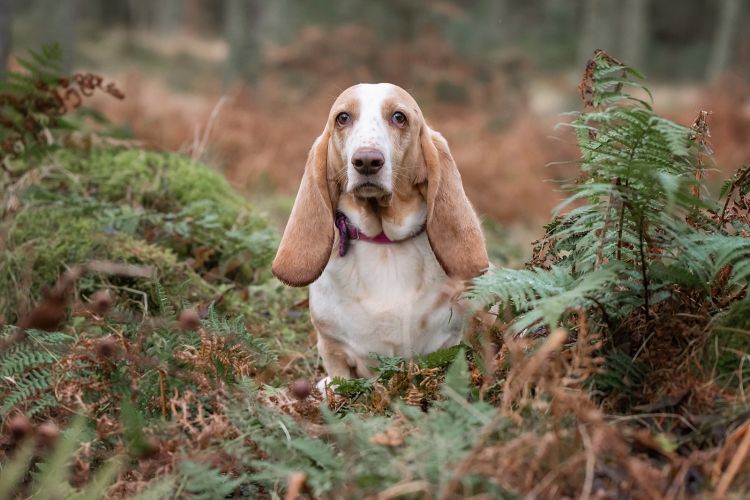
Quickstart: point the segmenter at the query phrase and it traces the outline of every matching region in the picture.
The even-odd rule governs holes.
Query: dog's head
[[[360,84],[345,90],[334,102],[324,129],[310,151],[298,194],[273,265],[273,273],[285,283],[295,286],[307,285],[319,277],[330,258],[334,239],[334,213],[342,194],[362,200],[369,199],[385,207],[394,203],[417,209],[423,199],[427,207],[427,233],[432,249],[445,272],[452,278],[466,279],[479,275],[489,264],[478,219],[463,190],[460,175],[444,138],[428,127],[417,103],[405,90],[390,84]]]

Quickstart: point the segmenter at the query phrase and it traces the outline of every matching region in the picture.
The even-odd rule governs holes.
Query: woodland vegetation
[[[0,0],[0,58],[10,62],[0,84],[0,498],[701,498],[750,497],[750,167],[750,74],[749,10],[741,0],[497,0],[424,2],[419,0],[176,0],[112,2],[108,0]],[[476,310],[463,344],[416,359],[375,356],[376,377],[342,381],[324,397],[313,386],[323,376],[304,291],[285,287],[271,276],[270,267],[309,146],[336,92],[355,81],[395,82],[412,90],[431,121],[449,140],[469,196],[481,214],[494,269],[467,284],[466,295]]]
[[[655,114],[640,73],[600,50],[587,65],[580,84],[581,108],[567,124],[578,138],[580,170],[523,269],[497,268],[472,283],[467,293],[479,310],[465,344],[417,359],[380,357],[377,377],[344,381],[324,399],[310,384],[319,374],[302,292],[290,290],[271,279],[268,267],[278,234],[217,172],[180,155],[147,151],[102,132],[87,133],[77,118],[81,101],[96,91],[122,98],[118,88],[89,73],[64,77],[60,50],[50,46],[21,60],[24,71],[10,73],[2,88],[2,282],[0,358],[2,417],[0,497],[32,495],[36,498],[177,497],[421,497],[492,496],[672,498],[704,494],[745,496],[750,490],[750,404],[745,388],[750,381],[747,286],[750,279],[750,176],[745,166],[725,182],[720,199],[711,198],[702,179],[710,158],[706,115],[700,112],[692,125],[680,125]]]

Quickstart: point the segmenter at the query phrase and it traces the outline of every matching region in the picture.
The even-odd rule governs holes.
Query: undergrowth
[[[468,294],[480,308],[464,344],[414,359],[376,356],[377,374],[371,379],[336,380],[323,396],[309,382],[321,377],[302,300],[270,279],[267,267],[276,239],[261,217],[210,170],[180,157],[108,144],[69,144],[10,159],[3,178],[14,199],[6,195],[2,223],[3,291],[2,312],[10,322],[0,333],[0,415],[2,419],[0,495],[165,498],[283,497],[378,498],[534,497],[665,498],[750,493],[750,406],[745,393],[748,382],[749,175],[746,167],[725,184],[720,202],[709,197],[702,175],[711,162],[705,113],[689,128],[656,116],[637,72],[599,50],[588,66],[580,87],[585,107],[571,122],[581,151],[581,171],[525,269],[495,268],[473,282]]]

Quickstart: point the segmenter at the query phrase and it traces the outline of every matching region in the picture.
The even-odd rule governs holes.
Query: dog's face
[[[298,194],[273,265],[273,273],[286,284],[303,287],[318,278],[331,258],[334,239],[334,214],[343,196],[362,201],[376,200],[381,220],[396,223],[398,218],[420,210],[423,218],[426,204],[427,235],[434,255],[450,278],[467,279],[481,274],[488,266],[488,259],[478,219],[464,192],[459,172],[444,138],[427,125],[415,100],[403,89],[391,84],[360,84],[345,90],[333,104],[324,129],[311,148]]]
[[[419,145],[419,135],[424,121],[418,105],[410,95],[399,87],[389,84],[361,84],[345,90],[335,101],[329,114],[327,127],[330,131],[328,158],[330,173],[338,182],[343,192],[350,193],[359,198],[371,198],[388,199],[398,187],[403,193],[403,189],[425,179],[424,162]]]

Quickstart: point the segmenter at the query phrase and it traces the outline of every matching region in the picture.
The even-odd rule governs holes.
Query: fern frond
[[[39,368],[27,373],[20,378],[14,380],[9,391],[5,397],[0,412],[0,416],[4,418],[17,406],[39,393],[48,390],[52,387],[53,380],[50,368]]]
[[[154,285],[154,290],[156,298],[159,311],[166,319],[174,320],[176,317],[176,313],[173,305],[165,290],[162,285],[158,281]]]
[[[594,386],[597,390],[609,392],[615,390],[625,393],[631,392],[641,384],[647,373],[646,368],[640,363],[634,360],[629,356],[621,351],[615,350],[605,356],[604,368],[602,372],[595,375],[592,380]]]
[[[750,282],[750,238],[746,238],[716,234],[695,233],[684,236],[678,240],[680,254],[675,259],[675,265],[693,274],[704,289],[710,292],[711,286],[724,269],[728,269],[727,281],[734,286],[748,286]]]
[[[21,374],[27,369],[56,362],[58,357],[49,351],[37,350],[32,350],[26,346],[26,348],[15,347],[9,354],[0,357],[0,377],[9,377],[15,374]]]
[[[469,298],[486,302],[498,302],[512,305],[515,312],[520,313],[514,324],[518,331],[542,321],[551,326],[555,326],[567,311],[582,308],[588,308],[594,305],[594,299],[612,289],[618,280],[622,267],[618,264],[609,264],[602,267],[579,278],[574,278],[566,267],[553,266],[550,270],[536,269],[529,270],[495,269],[474,280],[473,285],[469,293]]]
[[[242,476],[234,478],[227,474],[219,471],[205,464],[186,460],[180,461],[180,471],[184,481],[185,490],[190,493],[190,498],[209,500],[219,498],[225,498],[233,494],[244,481]]]
[[[237,317],[231,320],[220,317],[217,313],[214,306],[210,305],[208,313],[208,316],[204,323],[206,330],[223,336],[232,336],[238,338],[244,346],[250,350],[255,355],[255,359],[259,365],[264,366],[276,361],[278,358],[278,354],[270,344],[264,339],[255,335],[248,331],[243,318]]]

